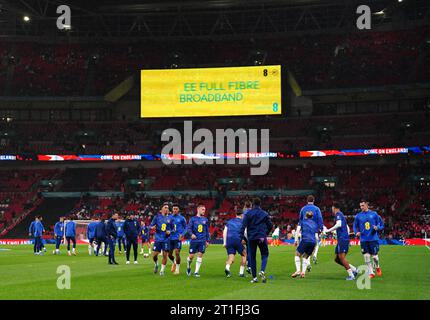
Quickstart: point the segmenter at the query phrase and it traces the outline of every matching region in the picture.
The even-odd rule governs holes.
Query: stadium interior
[[[149,1],[144,4],[137,1],[74,1],[71,9],[78,13],[70,28],[59,30],[52,27],[57,1],[0,1],[0,161],[0,238],[26,238],[29,222],[42,213],[47,231],[43,237],[52,238],[54,223],[63,215],[79,220],[107,216],[116,210],[123,215],[132,212],[148,222],[164,201],[179,203],[185,216],[190,216],[199,202],[208,208],[212,240],[221,238],[224,222],[242,208],[244,201],[258,194],[275,224],[281,227],[281,238],[290,239],[297,223],[297,215],[308,194],[313,193],[326,221],[332,221],[330,210],[333,200],[340,200],[349,222],[359,209],[359,200],[365,197],[386,222],[383,239],[423,238],[430,230],[430,6],[429,0],[319,1],[298,0],[284,1],[269,0],[259,1]],[[286,67],[282,77],[283,114],[279,116],[258,116],[191,119],[196,128],[270,129],[270,151],[278,156],[270,161],[269,174],[262,176],[250,176],[248,166],[226,164],[211,166],[183,165],[165,166],[159,159],[134,161],[85,161],[49,161],[65,155],[159,155],[162,147],[161,134],[167,127],[182,130],[184,118],[154,119],[140,118],[140,70],[214,67],[275,65]],[[372,30],[358,31],[350,9],[359,4],[369,4],[374,15]],[[351,156],[302,157],[300,152],[312,150],[364,150],[388,150],[386,154],[370,152]]]

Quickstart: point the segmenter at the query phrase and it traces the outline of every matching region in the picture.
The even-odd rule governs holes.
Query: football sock
[[[319,250],[319,246],[318,243],[315,247],[315,249],[313,255],[314,258],[317,258],[318,250]]]
[[[230,264],[226,264],[225,269],[229,271],[230,271]]]
[[[309,257],[308,259],[302,259],[302,273],[305,273],[309,262],[308,261]]]
[[[161,270],[160,271],[161,273],[164,272],[166,265],[164,264],[161,265]]]
[[[379,268],[379,259],[378,255],[373,255],[373,261],[376,268]]]
[[[300,272],[301,263],[300,258],[301,257],[295,256],[295,260],[296,270],[298,272]],[[304,258],[303,260],[305,260]]]
[[[264,255],[266,256],[262,256],[261,267],[261,271],[265,272],[266,267],[267,265],[268,259],[268,255]]]
[[[245,268],[245,266],[240,266],[240,270],[239,274],[244,274]]]
[[[201,265],[202,263],[202,258],[200,257],[199,256],[196,260],[195,274],[196,273],[198,273]]]
[[[349,266],[352,271],[352,272],[356,272],[357,271],[356,267],[350,264],[349,265]]]
[[[369,274],[373,274],[374,273],[373,268],[371,261],[371,259],[370,254],[364,254],[364,259],[366,264],[368,268]]]

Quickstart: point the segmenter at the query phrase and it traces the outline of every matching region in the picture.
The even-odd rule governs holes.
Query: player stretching
[[[238,211],[235,218],[233,218],[228,221],[227,222],[223,232],[223,245],[227,251],[228,258],[226,262],[225,271],[227,278],[231,277],[230,267],[234,263],[236,252],[240,254],[242,258],[241,261],[239,275],[241,277],[245,277],[244,273],[247,257],[246,250],[242,242],[240,232],[243,222],[243,212]]]
[[[154,274],[158,272],[158,256],[162,251],[162,263],[160,272],[160,276],[164,276],[165,267],[166,267],[169,250],[169,236],[173,228],[171,219],[169,215],[169,206],[167,203],[163,203],[160,213],[155,216],[152,221],[150,225],[150,229],[155,229],[155,240],[153,248]]]
[[[324,228],[323,223],[322,215],[319,207],[315,206],[314,203],[315,199],[313,195],[309,195],[307,198],[307,205],[306,205],[300,210],[299,223],[296,233],[300,232],[300,223],[304,218],[307,212],[312,212],[313,214],[313,219],[315,223],[316,223],[318,227],[317,231],[315,235],[316,239],[318,239],[318,235],[318,233],[322,232]],[[315,249],[312,255],[313,255],[313,261],[315,265],[317,263],[318,245],[318,240],[317,241],[317,245],[316,243]],[[311,270],[310,259],[310,255],[309,255],[307,263],[308,268],[307,271],[310,272]]]
[[[140,228],[141,242],[141,254],[144,254],[144,246],[146,246],[148,250],[148,254],[151,254],[151,249],[149,239],[150,234],[150,230],[148,226],[146,226],[144,221],[142,219]]]
[[[60,217],[59,221],[55,224],[54,228],[55,244],[55,249],[53,253],[54,254],[60,254],[60,250],[59,250],[62,239],[63,241],[64,233],[64,217]]]
[[[301,239],[299,244],[298,241],[298,236],[299,232],[295,232],[295,246],[297,246],[295,260],[296,272],[291,275],[294,279],[298,276],[304,278],[309,263],[310,263],[308,258],[311,256],[317,244],[317,240],[315,236],[319,228],[317,224],[313,219],[313,212],[309,210],[306,212],[305,216],[299,223],[298,230],[300,226],[301,234]],[[303,258],[301,263],[300,258]]]
[[[325,233],[329,233],[335,231],[337,236],[338,242],[335,248],[335,262],[340,265],[344,266],[348,274],[347,280],[355,280],[357,273],[357,269],[347,261],[346,256],[349,250],[349,233],[350,231],[343,213],[340,211],[340,207],[339,203],[335,201],[332,205],[332,212],[335,217],[335,224],[332,228],[328,229]]]
[[[378,231],[383,230],[384,224],[380,216],[374,211],[369,210],[368,200],[361,200],[360,204],[361,212],[356,215],[353,227],[355,235],[360,238],[361,250],[366,264],[368,267],[369,278],[374,278],[375,276],[371,259],[372,258],[378,276],[382,276],[382,272],[380,267],[378,254],[379,250],[379,238]]]
[[[180,257],[180,253],[182,246],[182,238],[187,227],[186,219],[179,213],[180,209],[178,204],[173,204],[172,208],[173,214],[170,216],[172,220],[173,228],[169,238],[170,244],[169,258],[173,263],[171,270],[174,274],[178,275],[179,274],[181,258]],[[173,256],[173,252],[175,253],[175,257]]]
[[[191,237],[189,253],[187,260],[187,275],[190,276],[191,274],[191,264],[193,260],[195,254],[197,254],[196,264],[195,268],[194,277],[200,277],[199,272],[202,262],[203,255],[207,246],[209,246],[209,242],[210,236],[208,226],[208,220],[204,216],[206,209],[202,203],[197,206],[197,215],[191,218],[188,225],[187,230]]]
[[[94,217],[93,217],[87,227],[87,239],[89,240],[88,251],[89,255],[93,255],[91,254],[96,252],[94,246],[96,229],[98,224],[98,220],[97,222]]]

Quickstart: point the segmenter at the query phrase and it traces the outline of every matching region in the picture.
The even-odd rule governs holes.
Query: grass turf
[[[383,276],[372,280],[370,290],[358,290],[355,281],[345,281],[346,271],[333,261],[333,246],[320,248],[317,265],[312,265],[312,272],[304,279],[291,279],[290,274],[295,271],[294,262],[294,247],[288,246],[270,247],[269,261],[266,274],[274,277],[266,283],[250,284],[250,276],[245,279],[237,277],[239,265],[237,260],[232,267],[233,276],[227,280],[224,274],[226,251],[219,245],[212,245],[207,249],[200,272],[201,278],[186,277],[186,255],[188,247],[184,246],[182,254],[181,274],[177,276],[171,274],[169,261],[164,278],[154,274],[152,259],[139,255],[139,265],[125,265],[125,256],[117,254],[118,266],[107,265],[107,257],[88,256],[86,245],[78,246],[78,255],[69,257],[62,246],[62,254],[58,256],[52,255],[52,245],[47,246],[48,251],[42,256],[35,256],[32,252],[32,246],[1,246],[0,254],[0,299],[161,299],[241,299],[345,299],[349,300],[374,299],[430,299],[430,250],[424,247],[381,246],[380,257]],[[56,284],[59,276],[56,272],[59,265],[68,265],[71,269],[71,290],[58,290]],[[363,264],[363,259],[358,246],[352,246],[348,257],[350,262],[356,266]]]

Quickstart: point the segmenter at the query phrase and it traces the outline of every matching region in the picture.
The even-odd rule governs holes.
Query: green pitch
[[[295,248],[288,246],[270,248],[269,262],[266,274],[274,277],[266,283],[250,284],[250,276],[244,279],[237,276],[239,266],[237,263],[232,267],[233,275],[230,279],[224,278],[225,250],[219,245],[210,245],[204,258],[200,273],[202,278],[186,277],[186,252],[188,247],[184,246],[182,256],[181,275],[177,276],[170,273],[170,262],[168,263],[166,275],[162,277],[153,273],[153,264],[150,258],[145,259],[139,254],[139,265],[125,265],[125,256],[117,254],[118,266],[108,266],[106,257],[88,256],[87,246],[78,246],[78,256],[67,256],[63,247],[61,256],[52,255],[52,245],[47,245],[48,252],[41,256],[33,255],[31,246],[1,246],[0,254],[0,299],[230,299],[393,299],[430,299],[430,250],[424,247],[381,246],[380,258],[383,276],[372,280],[370,290],[358,290],[356,282],[345,281],[346,272],[333,261],[333,246],[320,248],[318,264],[312,266],[312,272],[304,279],[291,279],[290,274],[295,270],[293,256]],[[68,265],[71,271],[71,290],[57,290],[57,268],[61,265]],[[358,247],[353,246],[349,255],[350,262],[356,266],[363,265],[363,259]]]

